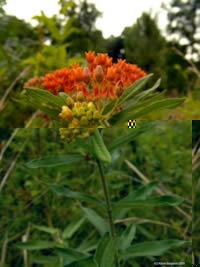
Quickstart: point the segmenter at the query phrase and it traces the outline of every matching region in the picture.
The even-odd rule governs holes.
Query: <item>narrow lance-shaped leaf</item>
[[[45,157],[41,158],[32,160],[24,165],[27,166],[25,167],[32,168],[49,167],[54,167],[64,165],[70,165],[78,162],[82,160],[84,160],[84,158],[82,155],[78,154],[68,154],[70,155],[54,156]]]
[[[28,104],[28,105],[33,107],[34,108],[38,109],[43,112],[47,115],[51,117],[56,120],[59,120],[59,116],[58,116],[60,112],[60,108],[59,110],[58,108],[53,106],[47,105],[45,103],[41,103],[37,101],[36,101],[32,98],[25,96],[24,95],[21,101],[18,101],[18,103],[24,104]]]
[[[39,250],[53,248],[57,246],[57,244],[55,242],[38,240],[36,241],[29,241],[22,243],[17,243],[15,246],[20,249],[33,250]]]
[[[165,253],[169,250],[176,247],[182,246],[188,243],[188,241],[176,240],[163,240],[161,241],[152,241],[142,242],[129,247],[127,250],[122,253],[121,252],[120,258],[123,259],[131,258],[139,256],[145,257],[146,256],[159,256]]]
[[[97,213],[97,212],[89,208],[82,207],[82,209],[87,219],[92,223],[102,236],[107,232],[109,231],[108,223],[98,214]]]
[[[120,105],[133,96],[133,94],[134,94],[142,88],[152,76],[154,74],[150,74],[146,76],[145,76],[133,83],[130,87],[126,89],[122,95],[120,96],[119,100],[118,105]]]
[[[114,208],[115,206],[118,210],[120,208],[124,208],[143,207],[148,207],[161,206],[168,205],[175,206],[181,204],[184,200],[184,198],[177,196],[166,195],[164,196],[159,197],[143,200],[128,199],[123,201],[120,201],[114,204]]]
[[[32,88],[26,87],[28,88],[25,88],[27,96],[33,98],[36,102],[44,104],[44,103],[54,105],[52,106],[56,106],[60,108],[64,105],[66,104],[64,99],[62,97],[53,95],[52,93],[48,91],[43,89]]]
[[[119,238],[118,244],[118,248],[123,251],[124,251],[129,247],[130,247],[131,244],[135,236],[136,231],[136,227],[135,223],[131,224],[123,231],[123,232]]]
[[[51,227],[44,226],[34,225],[33,223],[32,227],[40,231],[41,231],[54,235],[54,234],[58,234],[59,233],[59,229]]]
[[[55,266],[59,266],[59,257],[57,256],[46,256],[48,255],[44,256],[40,255],[34,256],[33,254],[32,259],[33,263],[40,264],[52,264],[50,265],[49,265],[50,267],[53,263],[54,265]]]
[[[111,238],[108,236],[104,236],[100,241],[97,248],[95,256],[95,260],[97,264],[98,267],[112,267],[114,262],[114,259],[117,247],[117,242],[118,242],[117,238]]]
[[[137,95],[132,99],[127,102],[127,100],[123,105],[123,102],[120,102],[120,99],[116,99],[112,100],[109,104],[106,105],[103,111],[103,115],[104,115],[110,111],[111,111],[115,105],[117,101],[117,106],[121,105],[123,107],[124,105],[125,109],[127,107],[131,107],[133,105],[137,104],[141,99],[145,99],[148,95],[152,94],[153,91],[160,85],[161,79],[159,79],[154,85],[153,87],[149,89],[144,91]],[[135,87],[137,84],[134,83]],[[140,89],[138,86],[137,89]],[[140,85],[143,86],[143,84]],[[135,90],[134,93],[136,92]],[[131,98],[130,96],[129,98]],[[132,89],[132,86],[131,87]]]
[[[159,182],[157,181],[151,181],[150,183],[143,185],[142,185],[136,190],[130,193],[124,198],[120,200],[120,202],[135,200],[142,200],[146,199],[149,195],[151,195],[154,189],[158,186]]]
[[[151,112],[156,110],[169,109],[173,109],[177,107],[182,104],[185,100],[185,98],[168,98],[170,99],[165,99],[154,102],[147,106],[143,108],[139,111],[132,115],[133,117],[137,117],[137,118],[147,114]]]
[[[129,100],[126,104],[122,105],[126,110],[130,108],[133,108],[140,103],[141,103],[141,99],[142,100],[144,101],[148,96],[152,95],[153,92],[157,89],[161,82],[161,79],[158,79],[156,83],[153,86],[153,87],[147,90],[143,91],[135,96],[134,97],[133,99]],[[155,93],[154,95],[156,95]]]
[[[170,99],[165,99],[153,102],[148,105],[135,110],[133,106],[132,111],[127,112],[127,110],[122,111],[122,112],[115,115],[111,118],[110,122],[111,124],[116,126],[121,124],[122,123],[127,121],[130,119],[136,119],[141,117],[149,113],[157,110],[170,109],[176,108],[176,107],[180,105],[184,102],[185,98],[174,98]]]
[[[74,263],[78,261],[89,257],[91,255],[87,253],[81,253],[83,252],[76,250],[78,249],[64,248],[56,248],[55,250],[58,254],[60,256],[63,258],[63,262],[64,266],[67,266],[69,264]]]
[[[64,267],[97,267],[97,266],[93,259],[93,256],[91,256],[85,259],[83,259],[79,261],[74,262],[70,264],[64,265]]]
[[[65,196],[69,198],[82,200],[93,204],[100,205],[98,206],[102,207],[104,206],[104,202],[88,194],[87,194],[80,192],[76,192],[69,189],[66,186],[57,184],[47,184],[48,187],[59,196]]]
[[[73,235],[81,226],[85,221],[85,217],[81,217],[81,219],[79,216],[79,218],[71,222],[64,230],[62,234],[62,238],[65,239],[70,239]]]

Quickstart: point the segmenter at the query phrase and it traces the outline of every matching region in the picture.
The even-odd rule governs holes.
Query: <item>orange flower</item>
[[[74,73],[74,76],[77,82],[82,81],[84,80],[84,76],[83,69],[80,67],[75,68],[73,69]]]
[[[83,68],[78,64],[73,65],[68,68],[64,68],[57,70],[52,73],[46,74],[42,80],[42,86],[56,95],[60,91],[76,96],[78,92],[82,92],[85,98],[85,99],[108,98],[112,99],[118,97],[132,84],[137,80],[141,78],[147,74],[135,64],[126,63],[126,60],[118,59],[117,63],[112,63],[112,58],[106,54],[100,53],[96,55],[93,51],[89,51],[85,53],[85,57],[88,64],[89,65]]]
[[[89,51],[85,53],[86,59],[88,63],[93,63],[95,58],[95,53],[91,51]]]
[[[113,67],[108,68],[107,72],[106,77],[108,80],[113,81],[115,79],[116,75],[116,68],[112,66]]]
[[[105,64],[108,57],[108,55],[106,54],[99,53],[96,58],[95,61],[96,64],[99,65],[104,65]]]

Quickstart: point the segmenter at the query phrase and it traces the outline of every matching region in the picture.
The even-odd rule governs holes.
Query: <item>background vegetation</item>
[[[0,104],[1,117],[0,122],[0,127],[24,127],[34,113],[34,109],[21,102],[21,97],[23,93],[23,84],[29,78],[35,75],[42,75],[47,72],[69,65],[76,62],[84,63],[84,52],[90,50],[109,54],[115,61],[119,58],[126,58],[128,62],[135,63],[149,73],[154,73],[151,85],[161,76],[162,82],[159,91],[165,90],[165,97],[185,96],[186,100],[182,107],[170,112],[157,112],[149,115],[146,119],[200,119],[198,109],[200,102],[200,72],[199,39],[198,35],[199,29],[200,6],[198,0],[172,0],[170,6],[163,6],[168,12],[168,23],[167,38],[163,35],[155,17],[146,11],[133,25],[125,28],[120,36],[104,38],[101,31],[95,27],[96,20],[101,14],[94,5],[85,0],[79,2],[75,1],[59,0],[60,12],[51,17],[46,16],[44,12],[35,15],[35,20],[39,23],[35,27],[16,17],[5,13],[3,8],[6,1],[0,0],[0,6],[0,95],[1,99]],[[46,125],[43,116],[36,114],[40,119],[31,127]],[[192,53],[194,60],[186,60],[184,56]],[[179,41],[183,39],[187,41],[183,46]]]
[[[198,233],[200,229],[199,222],[199,217],[198,215],[200,210],[198,205],[200,198],[200,179],[199,175],[200,157],[200,149],[199,151],[200,145],[200,121],[193,121],[192,132],[192,136],[193,156],[193,160],[192,158],[193,166],[193,189],[192,193],[193,207],[193,248],[195,261],[199,264],[200,260],[199,248],[200,244],[197,232]]]
[[[89,248],[92,252],[100,236],[92,224],[83,216],[83,212],[80,208],[79,202],[62,196],[57,196],[51,192],[45,183],[56,183],[65,185],[73,191],[83,192],[102,199],[103,193],[97,170],[92,161],[86,160],[78,165],[59,166],[52,168],[29,169],[24,165],[30,160],[45,156],[64,155],[81,150],[78,143],[70,145],[60,139],[57,129],[46,129],[1,129],[0,139],[1,151],[0,173],[2,178],[0,185],[0,232],[1,261],[5,262],[5,266],[23,266],[25,259],[22,250],[15,247],[16,242],[22,241],[22,237],[26,236],[29,240],[51,240],[56,237],[40,231],[34,228],[32,224],[57,228],[66,232],[65,243],[72,248]],[[154,196],[160,196],[160,192],[171,193],[184,197],[185,201],[178,207],[161,207],[145,209],[141,208],[134,208],[127,213],[127,217],[136,223],[136,234],[132,244],[137,242],[170,239],[191,240],[191,231],[192,201],[191,196],[192,186],[191,163],[192,129],[192,123],[188,121],[157,121],[153,127],[141,135],[136,137],[130,142],[112,151],[112,163],[105,166],[105,175],[108,182],[112,200],[116,201],[137,189],[140,185],[153,180],[159,181],[159,185],[153,193]],[[124,267],[134,266],[144,267],[152,265],[154,261],[185,262],[186,266],[190,266],[192,261],[192,251],[187,246],[173,249],[159,257],[137,257],[129,261]],[[139,130],[144,121],[139,121],[136,129],[109,128],[104,129],[105,144],[109,144],[121,134]],[[28,258],[32,264],[26,266],[52,266],[49,264],[35,264],[44,261],[41,252],[29,251]],[[125,226],[130,225],[131,221],[116,224],[118,231],[123,231]],[[50,249],[42,251],[44,256],[54,256],[54,252]],[[199,241],[199,232],[196,228],[195,239]],[[81,201],[86,208],[88,204]]]

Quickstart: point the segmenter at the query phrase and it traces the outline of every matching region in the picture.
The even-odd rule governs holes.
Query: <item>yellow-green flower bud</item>
[[[85,111],[83,107],[80,107],[79,112],[79,113],[81,116],[85,114]]]
[[[59,112],[59,117],[63,119],[63,120],[67,120],[71,121],[73,117],[71,109],[67,106],[62,106],[62,110],[60,114]]]
[[[83,126],[87,126],[88,124],[88,120],[86,116],[83,116],[80,121],[80,125]]]
[[[90,110],[89,109],[86,113],[86,116],[88,120],[91,120],[93,117],[93,112]]]
[[[82,105],[82,103],[78,101],[79,102],[75,102],[74,107],[76,108],[80,108]]]
[[[80,133],[80,130],[76,128],[76,129],[73,130],[74,135],[76,135]]]
[[[92,111],[95,111],[96,109],[96,108],[93,102],[89,102],[88,105],[88,109]]]
[[[93,119],[99,119],[101,116],[99,111],[97,110],[96,110],[93,115]]]
[[[79,128],[80,126],[80,122],[77,118],[73,118],[73,119],[69,125],[69,128]]]
[[[88,103],[87,102],[83,102],[82,105],[82,106],[84,109],[85,110],[89,109],[88,108]]]
[[[73,101],[72,97],[68,96],[66,100],[67,105],[70,109],[71,108],[74,106],[74,99]]]

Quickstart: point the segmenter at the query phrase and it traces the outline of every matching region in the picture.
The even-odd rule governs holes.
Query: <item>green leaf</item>
[[[35,225],[33,223],[32,227],[40,231],[41,231],[54,235],[59,233],[59,229],[50,227]]]
[[[99,267],[112,267],[113,265],[115,254],[117,247],[117,242],[118,242],[117,238],[115,238],[113,239],[106,235],[100,241],[97,248],[95,256],[95,260],[98,266]]]
[[[136,190],[128,194],[129,195],[119,201],[120,202],[135,200],[145,200],[148,196],[152,194],[153,190],[158,186],[159,182],[157,181],[151,181],[150,183],[143,185],[142,185]]]
[[[94,261],[93,258],[93,256],[91,256],[85,259],[79,260],[81,261],[74,262],[71,264],[64,265],[64,267],[97,267],[97,266]]]
[[[112,109],[116,103],[117,100],[118,102],[118,99],[113,99],[115,100],[110,101],[105,107],[103,111],[103,115],[107,114],[108,112],[112,110]]]
[[[46,185],[54,192],[59,196],[65,196],[69,198],[75,199],[79,199],[93,204],[98,205],[103,208],[104,204],[105,203],[92,196],[81,192],[78,192],[72,191],[65,186],[57,184],[51,184],[47,183]]]
[[[39,240],[35,241],[29,241],[21,243],[17,243],[15,246],[20,249],[31,250],[40,250],[52,248],[56,247],[58,245],[54,242],[46,241],[42,241]]]
[[[146,90],[135,96],[134,97],[134,98],[125,103],[122,107],[125,106],[125,108],[132,107],[134,105],[135,105],[143,99],[144,99],[148,96],[152,94],[153,90],[154,92],[160,84],[161,80],[160,78],[154,85],[153,87],[147,90]],[[106,105],[103,111],[103,115],[107,114],[110,110],[111,111],[115,104],[118,106],[124,103],[120,103],[120,99],[114,99]],[[117,101],[117,105],[116,103]]]
[[[81,207],[87,219],[92,223],[102,236],[107,232],[109,231],[108,223],[98,214],[97,213],[97,212],[89,208]]]
[[[166,195],[164,196],[158,197],[150,199],[142,200],[129,199],[122,201],[120,201],[114,204],[114,207],[119,208],[125,208],[142,207],[146,207],[163,206],[168,205],[175,206],[181,204],[184,200],[184,198],[176,196]]]
[[[73,235],[81,226],[85,221],[85,217],[81,217],[80,219],[80,217],[74,221],[71,222],[64,230],[62,234],[62,238],[65,239],[70,239]]]
[[[54,95],[50,92],[44,89],[31,88],[27,87],[26,89],[25,87],[26,92],[26,96],[30,97],[34,100],[39,103],[43,103],[50,104],[54,106],[56,106],[60,108],[64,105],[66,105],[66,103],[64,99],[60,96],[56,96]]]
[[[67,248],[56,248],[55,251],[63,258],[63,262],[64,266],[68,266],[67,265],[72,263],[86,258],[89,258],[87,257],[91,255],[87,253],[83,253],[75,249]]]
[[[57,41],[60,41],[61,39],[61,35],[58,28],[57,29],[56,20],[52,17],[47,17],[43,11],[41,11],[41,15],[39,16],[34,16],[33,18],[37,20],[39,21],[37,22],[42,22],[48,30],[53,38]]]
[[[71,155],[53,156],[45,157],[37,159],[32,160],[24,165],[27,167],[30,168],[50,167],[54,167],[64,165],[70,165],[78,162],[84,159],[84,157],[78,154],[71,154]]]
[[[121,235],[118,242],[118,248],[123,251],[124,251],[129,247],[130,247],[131,244],[135,236],[136,231],[136,227],[135,223],[131,224],[130,224]]]
[[[150,97],[152,94],[158,87],[160,85],[161,79],[159,79],[154,85],[153,87],[140,93],[135,96],[134,97],[134,98],[130,100],[126,103],[123,105],[122,104],[122,108],[124,106],[124,108],[128,111],[129,108],[133,108],[134,106],[134,108],[140,104],[142,99],[144,101],[147,97],[152,99],[154,98]],[[156,95],[163,95],[164,90],[162,93],[154,94],[153,97]]]
[[[142,88],[148,81],[153,75],[154,74],[150,74],[146,76],[145,76],[133,83],[130,87],[126,89],[120,97],[119,100],[118,105],[120,105],[133,96],[133,94],[134,94]]]
[[[166,92],[164,91],[162,92],[156,93],[151,96],[150,95],[147,99],[143,99],[143,100],[138,102],[138,103],[133,100],[132,102],[128,102],[126,106],[125,105],[123,106],[124,112],[128,113],[133,111],[133,108],[135,112],[139,111],[143,108],[147,106],[152,104],[153,103],[164,99],[165,95]],[[117,119],[117,115],[116,113],[116,117]],[[118,113],[119,115],[121,114],[119,113]]]
[[[55,256],[42,256],[36,255],[38,256],[33,256],[33,262],[39,264],[51,264],[53,265],[54,263],[54,266],[59,266],[59,258]]]
[[[110,163],[112,159],[111,160],[111,156],[105,145],[102,137],[101,134],[100,134],[98,129],[95,129],[94,132],[94,136],[92,136],[93,140],[94,152],[97,158],[102,161]]]
[[[156,110],[171,109],[175,108],[180,105],[184,102],[185,98],[174,98],[170,99],[164,99],[156,101],[144,107],[143,105],[138,109],[132,108],[132,111],[129,111],[125,110],[121,112],[116,114],[111,118],[110,122],[113,126],[113,123],[115,126],[119,125],[124,122],[128,121],[130,119],[136,119],[141,117],[151,112]]]
[[[48,115],[57,120],[59,120],[59,116],[58,116],[60,112],[60,109],[57,109],[57,107],[54,107],[46,105],[42,103],[40,103],[36,101],[32,98],[25,96],[24,96],[21,102],[23,105],[25,102],[26,106],[28,103],[28,105],[33,107],[33,108],[41,110],[43,112],[47,115]]]
[[[137,128],[132,130],[131,132],[130,129],[128,134],[125,134],[117,138],[112,142],[108,145],[108,149],[111,150],[112,150],[132,141],[134,138],[142,134],[147,132],[154,127],[157,123],[158,122],[146,122],[148,123],[144,123],[139,127]]]
[[[182,246],[188,243],[188,241],[176,240],[165,240],[161,241],[152,241],[142,242],[138,244],[136,244],[128,248],[125,252],[121,253],[120,258],[124,259],[131,258],[139,256],[145,257],[146,256],[160,256],[165,253],[169,250],[176,247]]]

